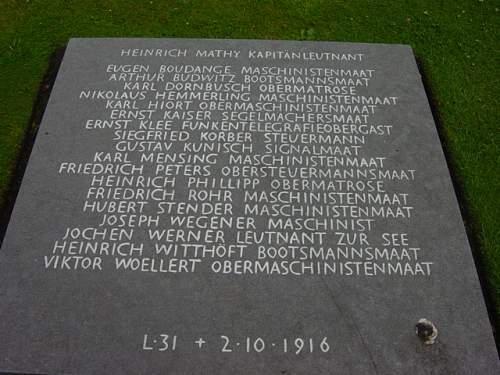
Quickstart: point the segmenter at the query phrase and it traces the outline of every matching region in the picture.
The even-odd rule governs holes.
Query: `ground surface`
[[[500,317],[500,126],[499,122],[500,72],[500,2],[487,0],[455,1],[418,0],[412,1],[327,1],[299,0],[279,1],[220,1],[213,0],[191,1],[162,1],[56,0],[24,1],[0,0],[0,196],[5,199],[16,161],[20,153],[23,137],[30,125],[30,117],[39,86],[49,65],[49,57],[59,48],[64,47],[70,37],[97,37],[102,36],[232,38],[322,40],[360,42],[405,43],[412,46],[426,78],[427,90],[433,100],[445,149],[468,217],[467,226],[477,244],[475,249],[490,297],[496,306],[495,315]]]

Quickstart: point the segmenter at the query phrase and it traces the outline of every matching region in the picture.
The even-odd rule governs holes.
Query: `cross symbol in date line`
[[[207,342],[205,341],[201,338],[199,338],[199,339],[194,342],[198,345],[199,349],[200,348]]]

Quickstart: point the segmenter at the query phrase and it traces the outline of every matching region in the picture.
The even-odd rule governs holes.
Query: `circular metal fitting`
[[[424,344],[429,345],[434,344],[438,335],[438,331],[434,324],[430,321],[422,317],[415,326],[417,336],[422,340]]]

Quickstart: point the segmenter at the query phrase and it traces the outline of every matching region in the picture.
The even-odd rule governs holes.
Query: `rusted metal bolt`
[[[429,345],[434,344],[438,335],[438,331],[434,324],[430,321],[422,317],[417,323],[415,327],[417,336],[422,340],[424,344]]]

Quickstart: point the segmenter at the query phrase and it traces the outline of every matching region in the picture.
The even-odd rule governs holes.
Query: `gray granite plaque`
[[[498,358],[474,264],[434,122],[411,49],[405,45],[239,40],[157,39],[71,39],[41,125],[0,254],[0,371],[48,374],[498,374]],[[422,317],[431,321],[439,332],[434,344],[426,344],[415,332],[415,326]]]

